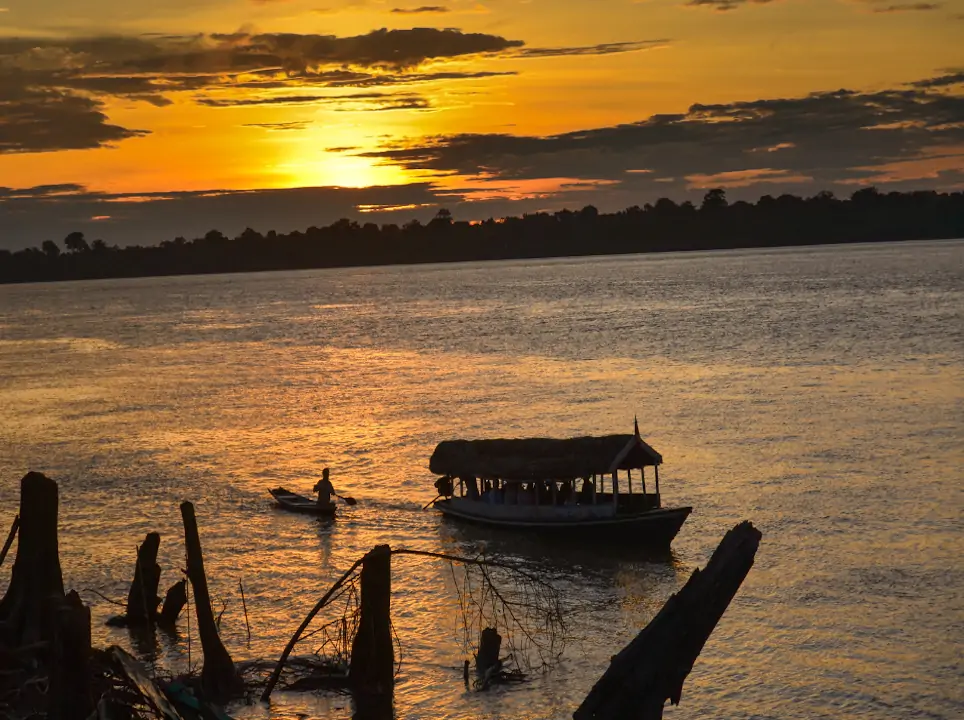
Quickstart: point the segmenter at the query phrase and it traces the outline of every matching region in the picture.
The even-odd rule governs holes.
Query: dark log
[[[220,640],[210,600],[193,503],[183,502],[180,507],[185,533],[185,542],[187,553],[187,574],[194,592],[198,632],[200,637],[204,659],[201,674],[202,689],[209,698],[216,700],[224,700],[234,697],[243,691],[243,684],[238,675],[230,655]]]
[[[166,720],[182,720],[181,716],[167,697],[157,686],[141,664],[121,648],[114,646],[111,650],[112,655],[121,673],[127,678],[156,717]]]
[[[181,580],[174,584],[167,592],[161,611],[157,618],[159,623],[170,625],[174,625],[180,613],[187,601],[186,584],[187,580]]]
[[[661,720],[666,698],[678,706],[683,684],[705,643],[751,568],[762,534],[748,522],[742,522],[726,534],[703,571],[695,570],[683,588],[669,599],[657,615],[612,661],[608,669],[591,690],[573,716],[577,720]]]
[[[160,540],[160,534],[155,532],[147,534],[145,540],[138,548],[134,574],[127,600],[127,609],[126,613],[129,624],[147,624],[154,620],[160,600],[157,594],[160,579],[161,569],[157,562],[157,557]]]
[[[498,632],[493,628],[484,628],[480,635],[479,649],[476,655],[476,669],[478,673],[483,675],[493,668],[498,669],[501,665],[499,658],[502,639]]]
[[[0,553],[0,566],[2,566],[16,536],[17,535],[20,523],[20,516],[16,515],[12,523],[8,536]]]
[[[8,629],[7,643],[15,647],[51,638],[54,626],[50,614],[53,608],[49,600],[51,596],[62,598],[64,594],[63,581],[59,557],[57,530],[58,506],[58,487],[56,482],[37,472],[29,472],[21,479],[20,537],[17,555],[12,569],[10,583],[0,605],[0,620]]]
[[[360,578],[361,589],[359,626],[352,646],[349,671],[349,677],[355,694],[378,696],[391,696],[393,692],[395,664],[393,639],[390,614],[391,584],[391,548],[387,545],[377,545],[364,557]]]
[[[52,720],[84,720],[95,710],[91,692],[91,637],[90,610],[85,606],[76,592],[72,590],[65,598],[51,599],[51,604],[56,606],[52,611],[54,629],[50,660],[50,679],[48,717]]]

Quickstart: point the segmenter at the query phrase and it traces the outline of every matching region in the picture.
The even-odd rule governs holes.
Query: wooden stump
[[[206,695],[212,699],[225,700],[237,695],[243,690],[243,684],[236,672],[232,659],[219,638],[218,631],[210,601],[194,507],[191,502],[183,502],[180,507],[185,533],[185,542],[187,553],[187,574],[194,592],[198,632],[200,637],[204,659],[201,676],[202,688]]]
[[[180,613],[187,601],[186,586],[186,580],[181,580],[173,585],[167,592],[162,608],[158,617],[158,622],[169,625],[174,625]]]
[[[703,571],[695,570],[683,588],[669,599],[657,615],[612,661],[608,669],[591,690],[573,716],[575,720],[661,720],[665,699],[679,705],[683,683],[705,643],[751,568],[762,534],[747,521],[729,530]]]
[[[126,616],[129,624],[133,625],[150,623],[154,621],[160,599],[157,594],[160,580],[161,569],[157,562],[160,539],[160,535],[156,532],[148,533],[144,541],[138,548],[134,574],[127,600]]]
[[[90,610],[82,602],[78,594],[73,590],[64,598],[51,601],[54,606],[51,615],[54,624],[49,673],[50,679],[48,717],[52,720],[85,720],[93,711],[94,705],[91,695],[91,670],[90,666],[91,642]]]
[[[476,669],[478,673],[483,675],[491,669],[500,667],[499,655],[501,647],[502,638],[494,628],[484,628],[480,635],[479,649],[476,655]]]
[[[56,482],[37,472],[29,472],[21,479],[20,540],[7,591],[0,603],[0,619],[8,628],[7,644],[17,647],[43,640],[50,640],[53,632],[50,597],[64,597],[63,581],[59,557],[57,529],[58,509],[58,487]]]
[[[362,566],[359,626],[352,647],[349,674],[353,690],[360,695],[389,696],[393,694],[395,664],[390,612],[391,588],[391,548],[387,545],[377,545],[365,556]]]

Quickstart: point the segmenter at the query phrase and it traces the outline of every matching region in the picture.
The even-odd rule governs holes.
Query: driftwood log
[[[138,547],[137,556],[133,578],[127,599],[126,614],[128,623],[132,625],[150,623],[154,621],[160,599],[157,594],[160,580],[161,569],[157,561],[157,557],[160,541],[160,535],[155,532],[147,534],[143,543]]]
[[[350,682],[356,695],[380,696],[392,696],[394,687],[395,657],[390,612],[391,590],[391,548],[387,545],[377,545],[364,557],[360,578],[360,613],[358,629],[352,645],[349,673]]]
[[[4,624],[7,644],[13,648],[41,641],[51,640],[54,624],[51,614],[55,606],[50,601],[50,597],[63,598],[64,588],[58,548],[57,524],[58,520],[58,487],[56,482],[37,472],[29,472],[21,479],[20,536],[18,549],[7,591],[0,603],[0,621]]]
[[[657,615],[612,661],[609,667],[573,715],[575,720],[661,720],[665,699],[679,705],[683,683],[705,643],[751,568],[762,534],[748,522],[742,522],[726,534],[704,570],[695,570],[683,588],[669,599]]]
[[[198,632],[200,637],[204,659],[201,675],[202,689],[209,698],[217,700],[225,700],[237,695],[243,691],[243,683],[237,673],[231,657],[220,639],[210,600],[195,512],[193,504],[189,502],[184,502],[180,505],[185,534],[185,542],[187,554],[187,574],[194,592]]]

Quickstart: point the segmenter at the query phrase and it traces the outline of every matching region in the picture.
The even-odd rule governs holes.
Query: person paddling
[[[329,468],[323,468],[323,478],[317,482],[313,488],[318,494],[317,502],[319,506],[324,506],[333,504],[332,497],[337,495],[337,494],[329,478]]]

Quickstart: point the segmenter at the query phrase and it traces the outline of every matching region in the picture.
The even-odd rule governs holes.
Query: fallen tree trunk
[[[575,720],[661,720],[666,698],[678,706],[683,684],[705,643],[751,568],[762,534],[748,522],[742,522],[726,534],[704,570],[695,570],[683,588],[669,599],[652,621],[619,653],[573,715]]]
[[[64,587],[59,555],[57,530],[58,514],[58,487],[56,482],[37,472],[29,472],[21,479],[20,540],[7,591],[0,603],[0,621],[6,625],[8,645],[18,647],[43,640],[50,640],[53,632],[51,596],[64,597]]]
[[[211,604],[204,567],[194,507],[191,502],[184,502],[180,505],[185,534],[185,542],[187,553],[187,574],[194,592],[198,632],[200,637],[204,659],[201,675],[202,688],[208,697],[219,700],[229,699],[243,691],[243,684],[238,675],[230,655],[220,640]]]
[[[160,539],[160,535],[155,532],[147,534],[143,543],[138,547],[137,556],[133,578],[127,599],[126,614],[128,624],[134,625],[154,622],[160,600],[157,593],[160,580],[161,569],[157,561]]]

